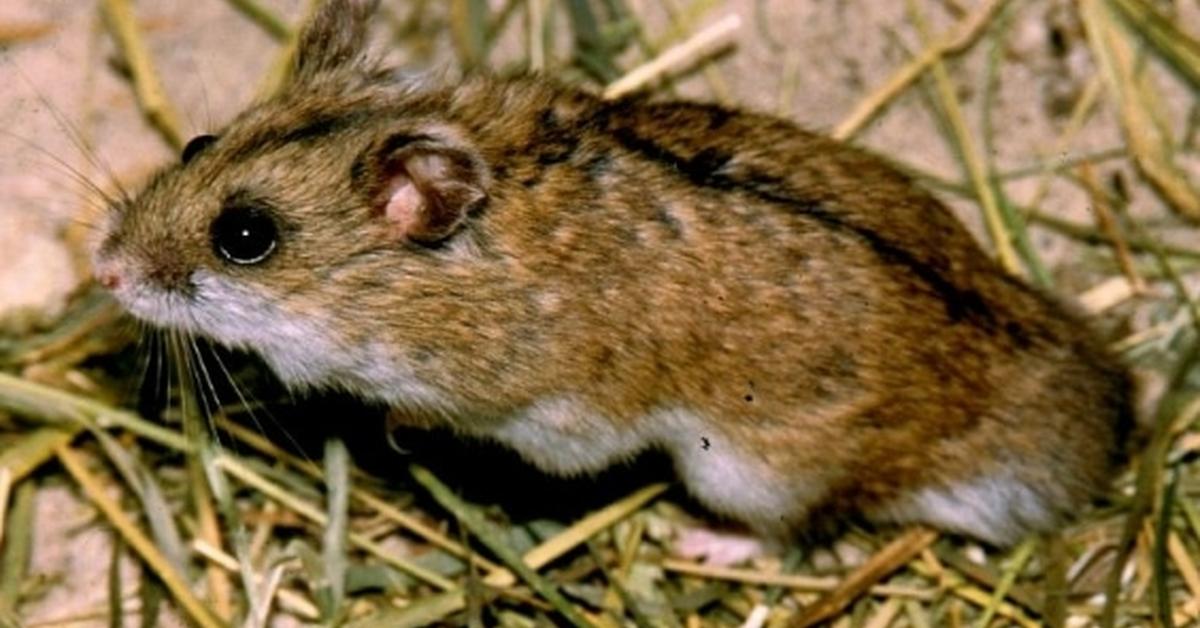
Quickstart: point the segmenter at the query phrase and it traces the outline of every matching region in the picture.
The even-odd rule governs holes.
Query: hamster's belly
[[[695,497],[714,511],[744,519],[758,520],[796,511],[820,496],[826,487],[814,478],[787,478],[769,467],[762,458],[738,445],[715,426],[721,423],[683,408],[671,408],[652,411],[632,421],[622,422],[603,416],[579,400],[568,397],[554,397],[541,400],[490,428],[480,426],[471,431],[511,447],[531,463],[548,472],[567,475],[600,471],[616,463],[627,461],[647,449],[663,449],[670,455],[681,478]]]

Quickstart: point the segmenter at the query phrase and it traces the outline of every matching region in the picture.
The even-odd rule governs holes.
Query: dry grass
[[[164,605],[198,626],[266,625],[271,617],[354,626],[477,625],[800,626],[825,621],[837,626],[1200,626],[1200,398],[1197,394],[1200,310],[1195,300],[1200,196],[1180,157],[1196,158],[1195,129],[1170,129],[1145,66],[1166,64],[1193,95],[1200,90],[1200,44],[1147,0],[1080,0],[1076,4],[1099,74],[1081,94],[1060,137],[1047,144],[1047,155],[1068,154],[1078,130],[1098,107],[1111,107],[1127,142],[1106,154],[1054,159],[1031,155],[1025,172],[998,172],[989,159],[992,129],[972,133],[948,58],[987,46],[993,77],[1012,16],[1030,3],[982,1],[946,33],[927,33],[921,1],[911,1],[909,16],[923,46],[883,84],[869,89],[833,134],[848,140],[906,91],[921,91],[962,165],[960,181],[912,171],[933,188],[976,204],[993,250],[1008,270],[1050,287],[1054,280],[1029,235],[1050,233],[1077,243],[1076,263],[1109,277],[1079,299],[1098,314],[1129,321],[1113,346],[1164,386],[1151,397],[1154,439],[1105,504],[1059,536],[1027,540],[1006,554],[921,529],[877,532],[853,529],[830,548],[796,548],[785,558],[724,570],[672,559],[665,552],[672,528],[686,519],[667,484],[616,480],[628,495],[578,508],[567,515],[529,519],[463,500],[440,473],[413,463],[408,474],[383,485],[353,468],[347,446],[327,433],[313,450],[288,437],[264,439],[256,423],[290,411],[272,401],[216,407],[195,380],[179,377],[160,422],[141,415],[119,394],[144,376],[129,365],[138,351],[112,302],[94,290],[83,290],[66,315],[50,328],[0,346],[0,407],[19,419],[0,423],[0,625],[20,625],[20,605],[39,591],[23,584],[33,530],[32,495],[48,475],[32,473],[51,463],[97,507],[99,522],[120,537],[112,558],[131,553],[141,562],[136,600],[121,597],[130,585],[111,570],[109,605],[87,616],[151,615]],[[652,39],[635,15],[600,10],[623,2],[453,1],[446,32],[424,32],[398,10],[390,22],[395,38],[450,38],[463,68],[486,66],[499,37],[516,32],[525,45],[524,66],[548,69],[613,95],[662,86],[658,80],[682,72],[704,74],[715,98],[736,100],[706,56],[753,17],[715,15],[713,2],[669,2],[675,33]],[[177,148],[184,137],[128,0],[102,0],[108,32],[118,43],[143,112],[164,140]],[[1158,199],[1158,215],[1131,217],[1123,194],[1098,182],[1090,164],[1127,159]],[[1085,187],[1097,209],[1095,225],[1063,220],[1038,206],[1048,185],[1058,180]],[[252,0],[229,1],[279,42],[282,60],[289,54],[293,27]],[[1031,176],[1042,182],[1033,202],[1021,207],[1008,197],[1007,184]],[[19,44],[54,25],[0,25],[0,40]],[[196,349],[181,338],[165,338],[163,347],[178,361]],[[777,78],[782,95],[794,80],[786,74]],[[263,79],[264,90],[279,83],[276,71]],[[997,86],[989,80],[984,119]],[[428,11],[426,2],[414,2],[405,11]],[[192,375],[225,377],[194,366]],[[255,377],[252,363],[235,374]]]

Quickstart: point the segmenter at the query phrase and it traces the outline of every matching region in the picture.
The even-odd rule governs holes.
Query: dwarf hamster
[[[95,255],[95,274],[137,318],[257,352],[289,386],[340,389],[393,407],[399,420],[499,441],[549,473],[593,472],[653,448],[667,452],[691,495],[705,506],[771,537],[786,537],[812,523],[850,515],[878,522],[922,522],[1000,545],[1059,525],[1108,486],[1133,425],[1128,377],[1081,317],[1001,270],[943,205],[877,156],[802,130],[784,119],[713,105],[629,97],[611,101],[543,78],[473,77],[447,84],[405,80],[376,61],[364,44],[373,1],[327,0],[302,30],[292,76],[281,93],[244,111],[217,134],[197,137],[138,194],[113,206]]]

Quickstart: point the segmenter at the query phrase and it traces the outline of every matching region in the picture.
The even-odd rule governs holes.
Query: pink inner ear
[[[420,225],[425,202],[424,198],[411,178],[403,174],[397,174],[393,178],[388,190],[388,200],[383,214],[392,226],[393,233],[402,237],[407,235]]]

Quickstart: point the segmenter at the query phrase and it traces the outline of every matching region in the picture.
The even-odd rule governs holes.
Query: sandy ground
[[[80,0],[5,0],[0,3],[0,25],[48,26],[48,33],[0,49],[0,252],[0,320],[17,329],[54,315],[83,274],[79,248],[64,243],[73,223],[91,223],[94,203],[71,172],[108,187],[110,173],[129,186],[174,156],[141,116],[94,3]],[[701,26],[732,12],[744,18],[734,46],[715,67],[732,101],[759,109],[777,111],[816,129],[832,128],[872,89],[886,80],[921,43],[899,1],[733,0],[718,3],[701,21]],[[191,133],[213,130],[251,100],[278,49],[272,38],[220,0],[159,0],[138,3],[137,11],[169,93]],[[1004,50],[994,116],[998,132],[992,156],[1001,171],[1034,164],[1062,129],[1068,108],[1094,70],[1077,24],[1063,19],[1065,1],[1023,2]],[[39,520],[32,572],[52,582],[44,596],[23,609],[29,623],[103,610],[105,572],[110,553],[108,531],[96,526],[93,511],[58,479],[38,495]],[[963,180],[958,162],[917,89],[908,91],[855,141],[942,177]],[[987,43],[949,64],[972,127],[978,132],[988,47]],[[1102,104],[1067,154],[1117,147],[1122,141],[1111,109]],[[1047,212],[1081,220],[1088,219],[1086,197],[1074,186],[1057,182],[1041,207]],[[957,20],[952,8],[977,2],[919,1],[937,34]],[[1178,83],[1162,80],[1172,124],[1181,129],[1190,101]],[[413,67],[445,65],[446,34],[431,58],[401,49],[394,55]],[[682,94],[711,98],[711,82],[698,73],[680,84]],[[1200,33],[1200,3],[1179,2],[1184,28]],[[664,13],[658,0],[629,2],[662,26]],[[1157,212],[1155,195],[1137,187],[1133,196],[1137,211]],[[301,2],[274,0],[265,3],[293,21],[301,11]],[[1098,169],[1105,179],[1117,171],[1136,181],[1128,163],[1113,161]],[[1028,197],[1037,180],[1030,178],[1006,188],[1017,201]],[[1063,253],[1061,240],[1039,233],[1038,245],[1053,257]],[[497,66],[518,56],[511,48],[497,51]],[[403,15],[409,3],[385,0],[390,11]],[[963,207],[964,218],[978,229],[974,208]],[[107,625],[100,617],[70,625]],[[1052,44],[1051,27],[1058,29],[1062,46]],[[1073,287],[1087,288],[1086,272]]]

